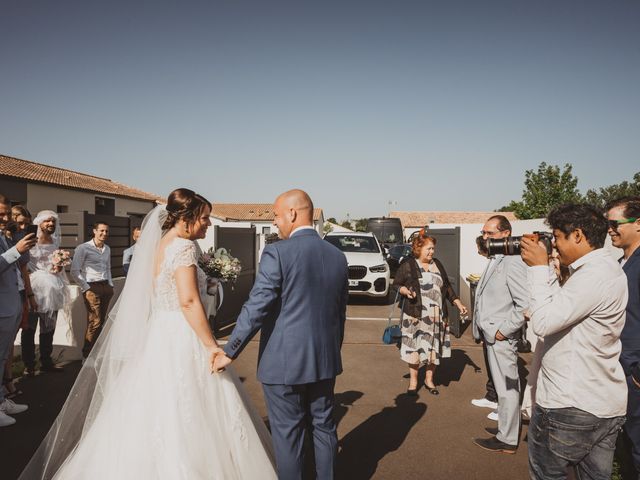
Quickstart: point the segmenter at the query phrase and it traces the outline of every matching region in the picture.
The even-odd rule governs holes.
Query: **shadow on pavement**
[[[362,392],[350,390],[344,392],[335,394],[334,413],[334,417],[337,427],[346,415],[351,405],[352,407],[354,403],[364,395]]]
[[[339,441],[339,451],[337,465],[337,478],[368,479],[375,475],[380,460],[400,447],[415,424],[423,417],[427,410],[427,405],[417,402],[418,397],[412,397],[402,394],[395,397],[395,406],[383,408],[380,412],[373,415],[353,429]]]
[[[25,393],[15,399],[16,403],[23,403],[29,405],[29,410],[16,416],[17,424],[0,429],[0,464],[2,468],[1,478],[9,480],[17,478],[24,468],[48,431],[63,405],[82,364],[78,361],[67,364],[61,373],[53,373],[39,374],[34,377],[22,377],[19,382],[19,388]]]
[[[482,368],[475,363],[467,354],[465,350],[456,349],[452,349],[450,358],[442,359],[440,365],[436,368],[434,382],[438,385],[448,386],[452,382],[459,382],[466,367],[467,366],[471,366],[474,370],[475,373],[482,373]]]

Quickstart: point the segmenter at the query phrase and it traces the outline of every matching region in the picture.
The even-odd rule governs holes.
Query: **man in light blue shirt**
[[[132,237],[134,244],[128,248],[123,251],[123,269],[126,277],[128,273],[129,267],[134,253],[135,245],[140,235],[141,231],[140,227],[135,227],[132,233]]]

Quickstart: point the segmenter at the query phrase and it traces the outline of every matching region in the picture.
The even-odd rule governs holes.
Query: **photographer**
[[[484,449],[492,451],[513,454],[517,449],[520,425],[520,384],[517,363],[518,358],[517,343],[524,321],[524,313],[528,305],[528,294],[526,288],[526,267],[519,256],[499,254],[492,256],[481,278],[476,291],[473,325],[473,332],[475,339],[485,342],[490,372],[498,397],[498,431],[496,436],[484,439],[476,438],[474,443]],[[494,215],[487,220],[482,230],[483,238],[496,240],[505,239],[511,235],[511,225],[507,218],[501,215]]]
[[[530,475],[534,479],[566,478],[567,469],[574,466],[578,471],[578,478],[610,478],[617,434],[623,424],[626,411],[627,388],[624,372],[618,360],[621,350],[619,338],[624,324],[627,299],[627,284],[625,276],[617,262],[603,248],[608,225],[600,211],[590,205],[563,205],[550,212],[546,221],[552,229],[561,264],[569,267],[571,275],[562,287],[549,275],[547,247],[527,235],[521,240],[522,258],[530,267],[528,272],[531,324],[534,333],[543,338],[544,347],[537,385],[536,400],[528,435]]]

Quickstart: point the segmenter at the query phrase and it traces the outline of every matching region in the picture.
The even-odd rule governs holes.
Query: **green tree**
[[[640,196],[640,172],[637,172],[634,176],[632,182],[624,181],[620,183],[597,189],[589,189],[585,196],[585,200],[590,203],[603,209],[609,201],[625,196]]]
[[[331,225],[333,224],[328,221],[326,221],[323,226],[323,232],[325,235],[333,231],[334,227]]]
[[[350,221],[346,220],[344,220],[341,224],[341,226],[350,230],[352,230],[352,226]]]
[[[335,217],[331,217],[326,220],[326,221],[334,224],[338,224],[338,222]]]
[[[562,170],[557,166],[542,162],[538,167],[537,171],[529,170],[525,171],[525,185],[521,201],[513,201],[499,211],[513,211],[518,219],[544,218],[552,208],[563,203],[579,202],[583,199],[577,187],[579,179],[572,174],[572,164],[565,164]]]
[[[355,230],[358,232],[365,232],[366,230],[367,224],[367,220],[366,218],[362,218],[355,221]]]

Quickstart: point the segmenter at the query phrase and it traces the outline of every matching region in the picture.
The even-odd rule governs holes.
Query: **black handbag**
[[[397,324],[392,324],[392,318],[396,303],[398,299],[399,293],[399,288],[398,288],[395,299],[391,306],[387,326],[383,331],[382,340],[384,344],[399,344],[402,335],[400,325],[402,321],[403,312],[404,296],[400,307],[401,311],[400,318]]]

